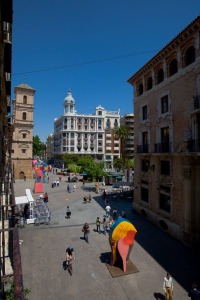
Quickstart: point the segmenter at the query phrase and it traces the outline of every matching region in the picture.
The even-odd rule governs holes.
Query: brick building
[[[179,34],[148,62],[131,77],[128,81],[134,88],[135,140],[135,182],[133,206],[135,210],[160,227],[171,235],[189,246],[200,246],[200,186],[199,182],[200,176],[200,17],[197,17]]]

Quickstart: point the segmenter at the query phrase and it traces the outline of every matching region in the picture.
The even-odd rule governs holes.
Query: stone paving
[[[109,200],[111,207],[120,210],[125,209],[127,213],[127,219],[131,220],[138,231],[133,249],[130,257],[140,272],[115,278],[112,277],[105,264],[104,258],[110,251],[108,236],[94,232],[96,216],[102,218],[104,214],[104,201],[102,197],[95,193],[94,183],[86,184],[84,188],[81,182],[76,183],[76,192],[67,193],[67,177],[63,177],[59,187],[51,188],[51,180],[60,177],[50,173],[50,184],[44,184],[44,191],[49,193],[49,201],[48,205],[52,213],[52,219],[50,224],[37,226],[30,224],[19,230],[19,236],[24,243],[20,244],[24,283],[24,287],[32,289],[28,300],[62,300],[70,298],[80,300],[128,299],[139,300],[163,299],[162,281],[167,271],[171,273],[174,281],[174,299],[181,300],[188,299],[187,291],[193,281],[200,283],[200,255],[187,248],[147,221],[132,211],[131,197],[123,198],[118,196]],[[71,276],[63,268],[62,264],[65,259],[65,250],[68,245],[72,245],[75,250],[76,258],[73,262],[73,275]],[[15,196],[25,195],[25,188],[34,189],[34,180],[21,181],[16,179],[15,188]],[[90,224],[89,245],[83,239],[82,226],[86,221]],[[90,192],[92,196],[92,203],[83,204],[83,197]],[[69,205],[72,215],[71,219],[65,219],[66,206]],[[40,197],[32,193],[35,199]]]

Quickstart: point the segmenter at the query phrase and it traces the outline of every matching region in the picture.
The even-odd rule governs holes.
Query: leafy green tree
[[[97,181],[98,181],[104,176],[107,174],[104,170],[104,162],[94,162],[94,161],[88,165],[85,169],[85,170],[92,179],[96,178],[94,179]]]
[[[78,164],[81,168],[82,173],[84,170],[85,172],[87,168],[94,163],[94,159],[89,155],[85,155],[87,156],[80,156],[78,162]]]
[[[43,143],[41,141],[38,135],[34,136],[33,137],[33,156],[41,156],[45,150],[46,149],[46,145]]]
[[[76,164],[76,165],[78,164],[79,156],[81,155],[75,154],[67,154],[67,153],[63,155],[63,161],[65,166],[67,167],[71,164]]]
[[[113,164],[114,168],[118,171],[121,171],[123,169],[124,165],[124,160],[121,158],[116,158],[115,160],[114,158]]]
[[[74,173],[80,173],[81,169],[81,167],[76,165],[77,164],[69,164],[67,169],[68,169],[69,172]]]
[[[134,159],[124,159],[124,167],[127,168],[134,169]]]

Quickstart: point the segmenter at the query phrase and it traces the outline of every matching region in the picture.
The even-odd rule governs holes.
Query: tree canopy
[[[46,145],[43,143],[41,141],[38,135],[34,136],[33,137],[33,156],[39,156],[39,157],[43,155],[46,148]]]

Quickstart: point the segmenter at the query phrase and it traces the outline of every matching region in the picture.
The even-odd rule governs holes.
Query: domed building
[[[120,157],[120,146],[119,141],[114,136],[114,128],[120,126],[120,111],[106,111],[106,109],[100,105],[95,108],[95,112],[92,114],[78,114],[75,108],[75,101],[70,90],[68,91],[63,103],[64,107],[64,112],[62,116],[54,119],[54,163],[62,163],[62,158],[65,153],[88,155],[92,155],[96,161],[105,161],[106,169],[112,169],[114,158]]]

